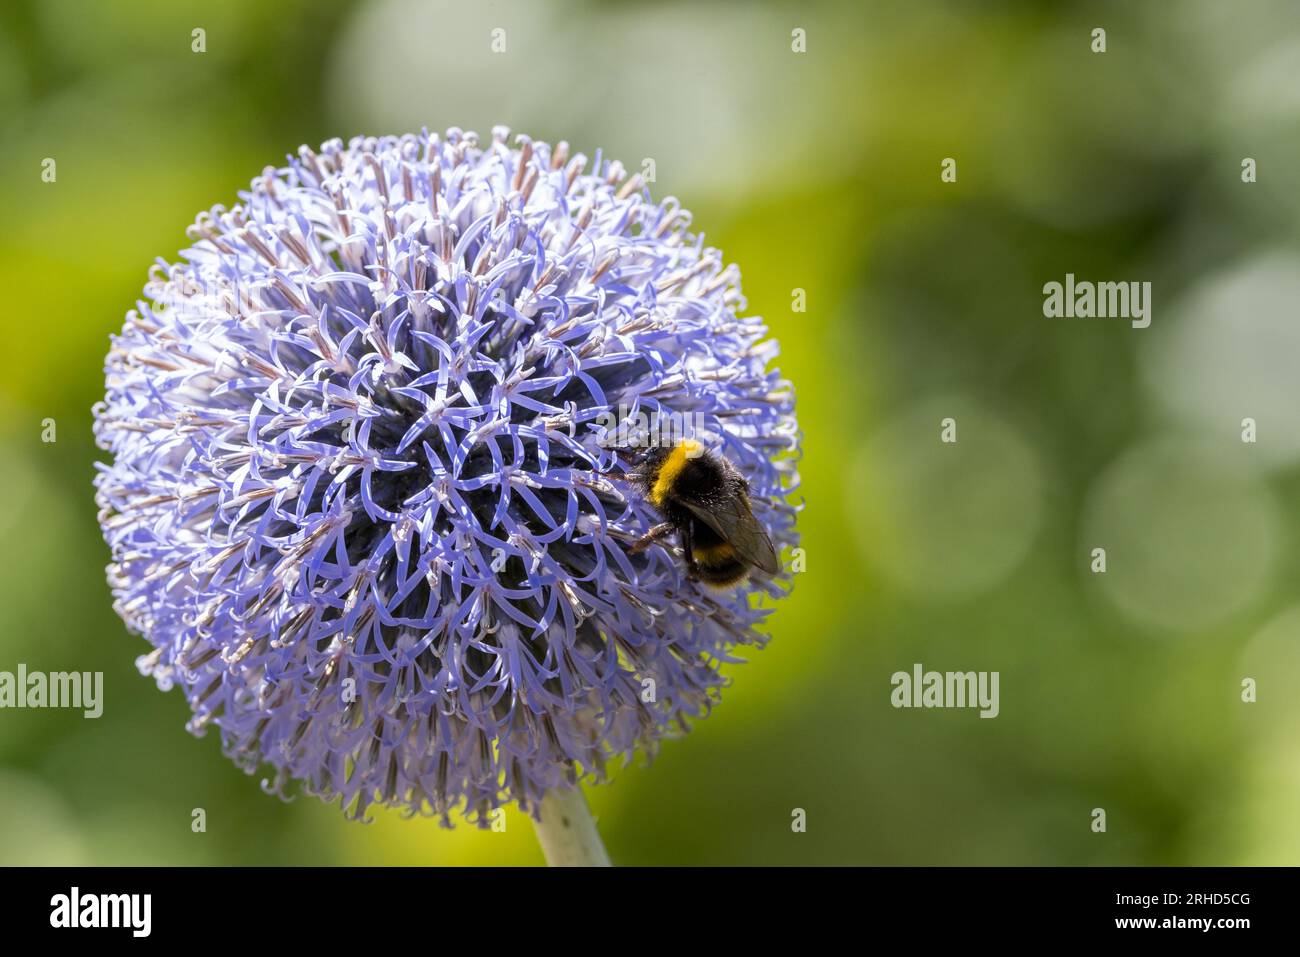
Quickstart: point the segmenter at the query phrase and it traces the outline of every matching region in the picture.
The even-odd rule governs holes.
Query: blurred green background
[[[0,711],[0,862],[124,864],[540,863],[529,823],[515,810],[500,834],[382,814],[366,827],[311,799],[283,805],[220,756],[217,735],[191,738],[180,693],[160,693],[133,666],[145,646],[111,612],[92,494],[91,406],[102,394],[102,358],[155,257],[175,258],[188,223],[298,146],[337,136],[500,124],[656,169],[655,196],[680,196],[709,240],[741,265],[751,312],[767,317],[800,400],[807,568],[772,620],[773,643],[739,667],[718,711],[649,767],[632,766],[589,795],[616,863],[1300,864],[1300,553],[1293,533],[1300,508],[1300,7],[1289,0],[1049,3],[502,3],[8,0],[0,9],[0,279],[6,347],[0,406],[0,670],[103,670],[106,708],[98,721],[67,711]],[[891,708],[889,676],[918,662],[930,669],[1000,671],[1001,714]],[[1080,279],[1153,282],[1153,324],[1043,318],[1041,287],[1070,271]],[[958,421],[957,445],[938,442],[943,417]],[[1107,548],[1106,574],[1088,571],[1092,548]],[[1241,442],[1242,418],[1258,421],[1259,442]],[[207,810],[207,833],[191,833],[191,809]],[[1258,681],[1258,702],[1241,702],[1242,678]],[[1258,161],[1258,183],[1242,183],[1243,158]],[[506,53],[490,52],[492,28],[506,29]],[[940,182],[943,158],[957,160],[957,182]],[[807,833],[791,832],[792,809],[807,810]],[[44,418],[57,419],[57,443],[40,441]],[[1107,52],[1091,52],[1093,28],[1107,29]],[[1096,807],[1107,809],[1107,833],[1089,828]],[[206,53],[191,52],[193,28],[206,29]],[[57,182],[41,182],[44,158],[57,160]],[[793,29],[806,30],[807,53],[791,52]],[[806,290],[807,312],[792,311],[793,289]]]

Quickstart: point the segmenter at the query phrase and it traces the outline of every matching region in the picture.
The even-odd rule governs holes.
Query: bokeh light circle
[[[1224,454],[1220,446],[1177,438],[1155,440],[1129,450],[1097,479],[1088,494],[1082,523],[1084,556],[1097,547],[1106,548],[1106,573],[1092,575],[1088,564],[1085,569],[1110,604],[1132,623],[1159,631],[1185,632],[1213,628],[1250,606],[1266,590],[1279,548],[1278,533],[1281,517],[1271,491],[1247,469]]]
[[[16,770],[0,769],[0,846],[5,866],[84,866],[88,861],[85,841],[72,810],[57,792],[36,777]]]
[[[1255,419],[1258,441],[1246,448],[1261,465],[1284,466],[1300,460],[1300,377],[1296,370],[1296,357],[1300,355],[1300,323],[1296,308],[1300,300],[1300,276],[1295,257],[1278,251],[1248,262],[1194,286],[1181,301],[1171,307],[1168,328],[1143,343],[1142,366],[1145,382],[1162,405],[1180,422],[1230,442],[1239,442],[1243,418]]]
[[[1005,578],[1024,557],[1042,521],[1043,482],[1037,456],[1019,432],[998,415],[966,396],[928,398],[901,412],[876,433],[853,458],[849,477],[847,510],[855,519],[856,544],[885,579],[904,592],[927,598],[966,598],[986,590]],[[956,442],[942,442],[942,422],[950,417],[956,425]]]

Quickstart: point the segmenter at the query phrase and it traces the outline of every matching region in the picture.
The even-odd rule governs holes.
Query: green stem
[[[560,788],[548,792],[541,802],[540,819],[533,822],[549,867],[591,866],[608,867],[610,862],[581,789],[575,787],[570,789]]]

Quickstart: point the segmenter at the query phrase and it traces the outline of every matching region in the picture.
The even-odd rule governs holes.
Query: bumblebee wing
[[[727,496],[709,504],[687,497],[677,496],[675,500],[689,510],[692,515],[710,527],[734,548],[739,556],[747,562],[770,574],[776,574],[781,570],[775,549],[766,531],[754,516],[747,502],[739,496]]]

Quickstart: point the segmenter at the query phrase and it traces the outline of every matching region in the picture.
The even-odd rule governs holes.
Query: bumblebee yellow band
[[[681,441],[665,459],[659,471],[649,496],[651,503],[656,506],[662,506],[673,484],[690,458],[696,457],[702,450],[702,446],[694,440]]]
[[[716,545],[694,549],[693,554],[697,561],[706,564],[718,563],[733,559],[737,556],[734,548],[729,542],[723,542]]]

